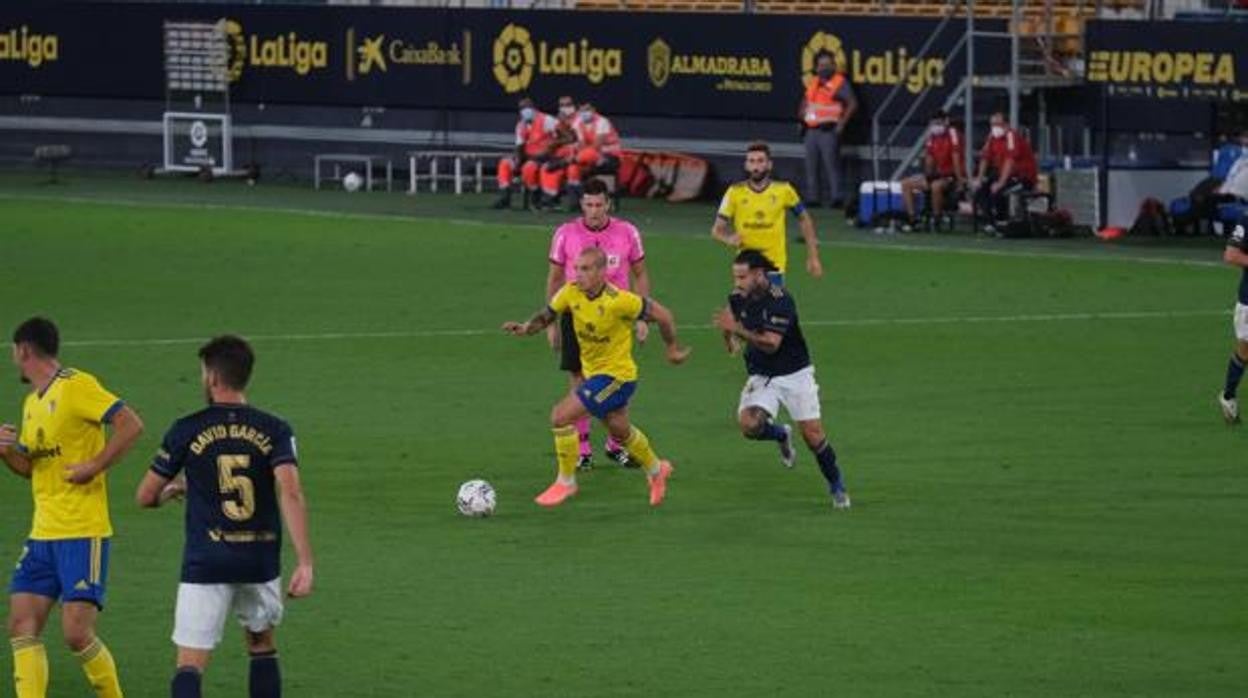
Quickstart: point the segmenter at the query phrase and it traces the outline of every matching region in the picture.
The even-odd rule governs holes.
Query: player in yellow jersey
[[[745,167],[749,179],[731,185],[724,194],[711,232],[713,238],[737,251],[756,250],[764,254],[779,270],[769,275],[772,285],[782,285],[787,266],[786,231],[786,212],[791,211],[797,216],[801,233],[807,248],[806,268],[812,277],[821,278],[823,273],[813,218],[805,208],[796,190],[789,183],[773,180],[771,176],[773,167],[769,147],[766,143],[754,142],[747,147]]]
[[[633,325],[638,320],[655,322],[659,327],[669,363],[681,364],[689,357],[690,350],[679,344],[674,318],[670,311],[657,302],[608,284],[605,279],[607,258],[602,249],[589,246],[578,255],[575,265],[575,281],[564,285],[553,297],[548,305],[524,323],[506,322],[503,330],[517,336],[527,336],[540,332],[553,323],[562,312],[570,313],[579,343],[584,381],[553,407],[551,416],[558,466],[557,480],[534,500],[541,506],[554,507],[577,493],[576,471],[579,452],[579,442],[575,422],[588,414],[602,421],[611,435],[648,474],[651,506],[662,504],[672,467],[669,461],[658,458],[644,433],[629,421],[628,403],[636,387],[637,368],[632,356]]]
[[[112,530],[107,501],[106,471],[132,447],[144,428],[138,415],[87,373],[62,367],[57,358],[59,338],[56,326],[45,318],[33,318],[19,325],[13,336],[13,358],[22,380],[34,389],[25,399],[20,431],[10,424],[0,425],[0,457],[15,474],[31,480],[34,500],[33,526],[10,585],[9,633],[14,656],[14,676],[17,698],[43,698],[48,686],[48,658],[40,637],[55,602],[60,601],[65,642],[81,661],[84,672],[98,698],[121,698],[117,669],[108,649],[95,634],[96,621],[104,601]],[[112,424],[112,438],[106,437],[105,424]]]

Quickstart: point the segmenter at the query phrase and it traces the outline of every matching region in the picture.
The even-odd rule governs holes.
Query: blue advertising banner
[[[948,29],[926,58],[914,55],[938,24],[928,19],[654,13],[536,12],[368,7],[314,7],[178,4],[111,4],[9,1],[0,8],[0,92],[155,99],[164,97],[162,26],[165,21],[224,19],[231,49],[229,64],[233,100],[243,102],[508,110],[524,94],[550,105],[561,93],[594,102],[605,112],[618,115],[685,116],[794,120],[803,85],[820,51],[833,55],[841,64],[860,98],[868,105],[880,103],[894,85],[903,84],[902,98],[894,102],[898,113],[929,86],[936,91],[923,103],[934,108],[965,71],[962,63],[942,58],[960,35],[957,26]],[[1003,65],[1006,42],[976,50],[981,66]]]

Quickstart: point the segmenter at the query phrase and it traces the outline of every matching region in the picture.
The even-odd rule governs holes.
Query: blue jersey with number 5
[[[187,483],[185,526],[186,534],[181,581],[204,584],[266,582],[280,576],[281,528],[274,473],[276,467],[296,465],[295,441],[291,428],[283,419],[243,404],[213,404],[203,410],[178,420],[167,432],[152,465],[153,471],[169,479],[184,471]]]

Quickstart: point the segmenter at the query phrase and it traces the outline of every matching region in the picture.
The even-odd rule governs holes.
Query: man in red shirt
[[[530,201],[536,199],[539,189],[539,170],[542,163],[549,159],[555,147],[558,119],[537,110],[532,99],[525,97],[518,102],[520,118],[515,127],[515,155],[500,159],[497,169],[497,178],[500,195],[493,208],[510,208],[513,191],[523,182],[525,208],[529,207]],[[518,168],[520,177],[515,177]]]
[[[977,215],[985,216],[995,225],[1009,220],[1009,196],[1014,193],[1034,189],[1037,179],[1037,166],[1033,150],[1027,140],[1016,130],[1008,126],[1003,112],[994,112],[990,118],[990,133],[981,152],[977,177],[971,183],[974,191]],[[990,224],[989,232],[994,231]]]
[[[902,181],[903,201],[909,220],[902,230],[908,233],[916,223],[915,202],[915,192],[930,192],[932,217],[938,230],[945,210],[946,192],[955,191],[965,185],[966,175],[962,155],[962,136],[951,124],[949,114],[943,110],[939,110],[930,119],[923,169],[923,173],[914,175]]]

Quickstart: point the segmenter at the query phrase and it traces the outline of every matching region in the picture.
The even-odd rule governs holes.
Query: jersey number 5
[[[255,513],[255,495],[253,482],[244,472],[250,465],[250,455],[222,455],[217,458],[220,491],[223,496],[237,495],[238,500],[226,499],[222,501],[222,511],[229,520],[241,522],[249,520]]]

